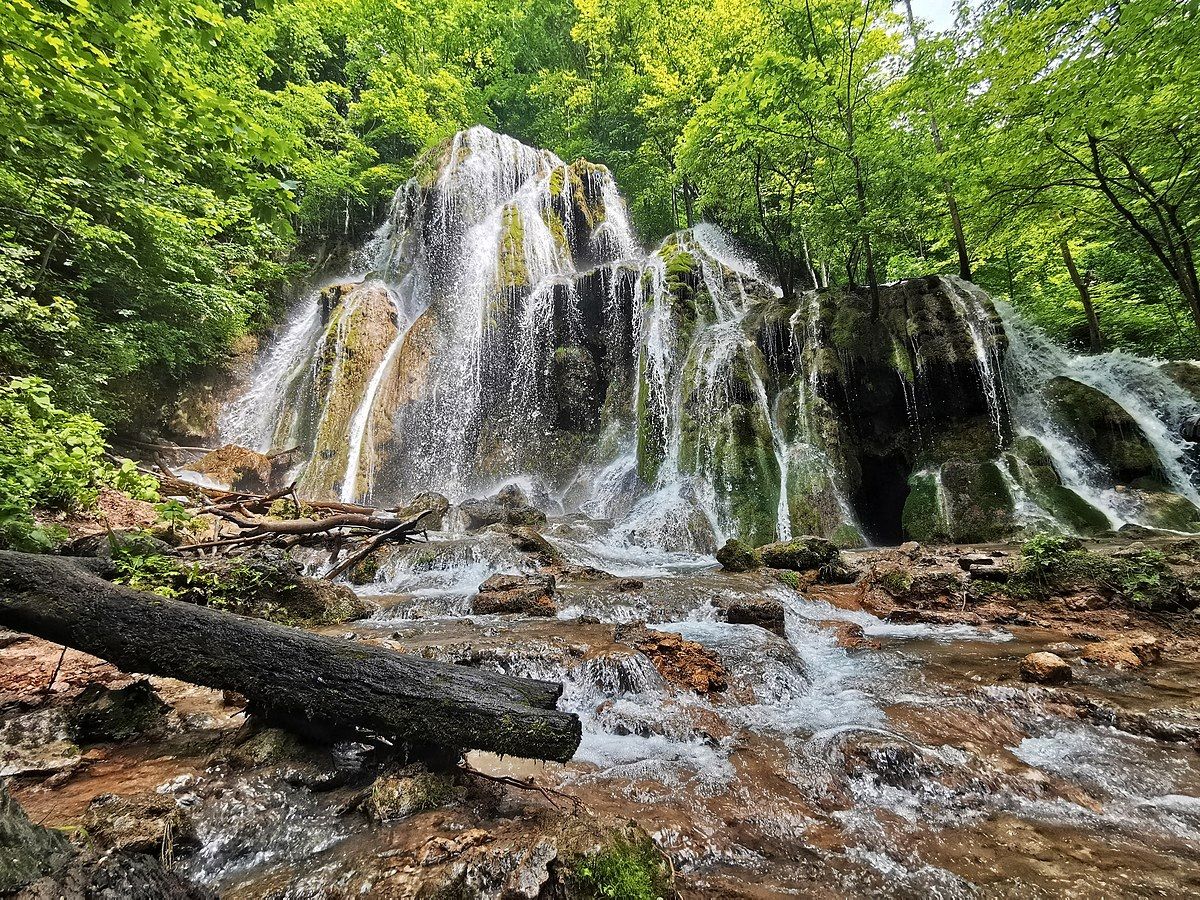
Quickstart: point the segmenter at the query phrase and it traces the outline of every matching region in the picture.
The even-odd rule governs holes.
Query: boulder
[[[1087,662],[1120,670],[1135,669],[1157,662],[1161,654],[1160,644],[1157,638],[1143,631],[1126,636],[1093,644],[1084,649],[1080,657]]]
[[[648,658],[666,681],[676,686],[701,694],[724,691],[728,684],[728,672],[718,656],[698,642],[687,640],[676,634],[649,629],[640,623],[617,626],[614,632],[614,640],[632,647]]]
[[[1069,664],[1059,656],[1053,653],[1043,651],[1029,654],[1021,660],[1019,669],[1022,680],[1042,684],[1060,684],[1069,682],[1074,678]]]
[[[740,624],[755,625],[782,636],[785,629],[785,611],[781,601],[773,597],[737,595],[732,597],[724,597],[719,601],[720,609],[726,621],[732,624]]]
[[[790,540],[768,544],[758,548],[754,553],[761,564],[773,568],[801,572],[841,566],[841,554],[837,547],[827,539],[813,536],[803,536]]]
[[[152,737],[165,732],[170,706],[163,701],[147,680],[139,680],[117,691],[97,683],[90,683],[75,700],[67,716],[69,734],[80,745],[112,742],[122,742],[141,737]]]
[[[189,466],[192,470],[204,475],[219,483],[228,485],[232,490],[250,493],[265,493],[273,484],[273,463],[271,458],[259,452],[233,444],[228,444],[206,454]]]
[[[752,551],[735,538],[731,538],[716,552],[716,559],[725,570],[738,573],[749,571],[762,565]]]
[[[557,607],[554,601],[555,583],[553,576],[545,575],[515,575],[497,574],[490,577],[480,586],[472,604],[472,611],[477,615],[500,614],[518,614],[530,616],[552,617],[557,615]]]
[[[204,557],[196,561],[201,570],[213,579],[213,584],[193,580],[199,587],[179,598],[217,606],[238,613],[288,624],[304,626],[338,624],[365,617],[379,608],[374,602],[358,596],[346,585],[304,576],[299,564],[286,554],[271,550],[255,550],[237,556],[225,557]]]
[[[449,501],[444,495],[434,492],[424,492],[417,495],[407,504],[394,510],[396,517],[403,520],[411,520],[419,515],[420,519],[417,525],[418,529],[436,531],[442,529],[445,516],[449,509]]]
[[[529,526],[539,530],[547,525],[547,516],[531,504],[521,488],[515,484],[507,486],[490,499],[470,499],[460,504],[459,509],[466,521],[467,530],[477,530],[497,523],[515,526]]]
[[[437,809],[453,801],[458,793],[452,777],[448,774],[431,772],[421,765],[412,765],[395,772],[381,774],[375,781],[363,805],[363,810],[370,819],[376,822],[394,821],[419,812]]]
[[[518,525],[511,529],[510,534],[514,549],[537,556],[544,566],[561,562],[561,555],[548,540],[532,527],[525,525]]]

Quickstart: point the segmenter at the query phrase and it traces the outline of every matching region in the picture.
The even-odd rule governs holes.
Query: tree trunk
[[[1088,279],[1082,276],[1078,269],[1066,236],[1060,238],[1060,246],[1065,265],[1078,292],[1086,314],[1089,336],[1089,344],[1092,350],[1098,352],[1103,349],[1102,337],[1098,317],[1092,301]]]
[[[972,281],[972,274],[969,255],[959,208],[949,179],[943,179],[942,185],[945,192],[955,238],[959,267],[959,274],[964,280]],[[919,34],[917,30],[911,0],[904,0],[908,24],[915,52],[919,44]],[[935,150],[939,155],[945,151],[937,118],[930,112],[930,131]]]
[[[565,761],[572,757],[582,736],[578,717],[556,710],[561,684],[488,673],[466,667],[435,662],[369,645],[350,642],[135,591],[103,580],[83,560],[0,551],[0,624],[101,657],[129,672],[167,676],[213,688],[236,691],[248,699],[251,712],[267,721],[321,740],[363,739],[378,736],[388,740],[429,744],[455,749],[479,749],[524,757]]]

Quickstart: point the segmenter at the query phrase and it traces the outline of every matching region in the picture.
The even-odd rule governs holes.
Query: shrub
[[[577,896],[589,898],[614,898],[618,900],[652,900],[677,896],[671,886],[670,874],[662,856],[650,838],[635,841],[618,835],[597,853],[582,859],[575,867],[574,878]]]
[[[106,459],[101,424],[88,414],[71,414],[55,406],[49,384],[37,377],[15,378],[0,388],[0,545],[25,550],[48,550],[61,536],[61,529],[35,523],[34,509],[71,512],[94,504],[99,486],[107,484],[140,499],[157,500],[156,480],[139,472],[131,461],[125,460],[116,467]]]

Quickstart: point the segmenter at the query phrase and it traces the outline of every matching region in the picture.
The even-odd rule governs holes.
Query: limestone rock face
[[[1020,675],[1023,680],[1043,684],[1062,684],[1072,680],[1072,671],[1070,665],[1060,657],[1053,653],[1047,652],[1036,652],[1028,655],[1022,659],[1020,666]]]

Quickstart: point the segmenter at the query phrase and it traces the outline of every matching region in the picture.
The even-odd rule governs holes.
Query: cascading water
[[[1117,485],[1101,460],[1052,414],[1044,390],[1052,380],[1067,378],[1088,386],[1116,403],[1127,414],[1154,448],[1161,471],[1171,489],[1194,504],[1200,505],[1200,472],[1194,452],[1195,445],[1183,437],[1185,423],[1200,415],[1200,403],[1164,373],[1160,362],[1117,351],[1090,355],[1073,354],[1052,342],[1033,326],[1021,319],[1009,304],[995,302],[1010,342],[1005,362],[1006,381],[1013,408],[1013,421],[1019,431],[1036,437],[1048,451],[1063,482],[1103,512],[1114,525],[1139,520],[1139,507]]]
[[[811,529],[863,534],[849,497],[856,492],[852,420],[831,431],[830,410],[813,417],[828,391],[853,420],[863,377],[878,378],[853,343],[863,324],[839,325],[831,294],[810,292],[785,301],[719,229],[704,224],[668,237],[651,254],[640,252],[614,180],[603,167],[573,163],[478,127],[460,133],[418,167],[424,173],[397,190],[387,217],[361,254],[363,276],[309,295],[263,356],[246,393],[227,407],[221,420],[223,438],[264,451],[301,447],[308,457],[300,479],[306,493],[387,504],[430,489],[458,501],[517,480],[572,511],[617,523],[605,539],[613,547],[711,552],[731,535],[761,543]],[[939,460],[923,459],[946,426],[929,404],[959,358],[975,367],[971,382],[1000,449],[1010,445],[1010,417],[1018,436],[1036,437],[1049,453],[1062,484],[1114,525],[1142,519],[1139,506],[1092,453],[1051,416],[1041,396],[1048,379],[1064,375],[1098,390],[1127,410],[1152,444],[1170,492],[1200,502],[1196,460],[1179,430],[1200,408],[1152,362],[1118,354],[1079,358],[1056,347],[998,303],[1009,345],[1006,356],[986,297],[967,283],[944,279],[919,298],[923,320],[893,332],[890,366],[910,437],[912,478],[936,479],[935,506],[946,514],[951,505]],[[1015,521],[1068,528],[1028,484],[1030,461],[1011,456],[1001,471]],[[821,365],[843,372],[832,383]]]

